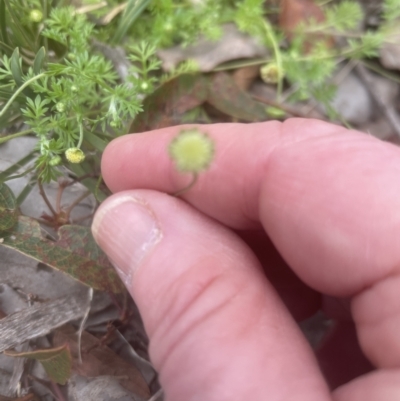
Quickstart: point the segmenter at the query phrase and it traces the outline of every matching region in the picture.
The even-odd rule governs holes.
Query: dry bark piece
[[[10,315],[0,320],[0,352],[14,347],[28,340],[42,336],[52,332],[55,328],[59,327],[72,320],[81,318],[84,314],[86,309],[87,299],[81,295],[77,295],[71,294],[70,296],[61,298],[32,306]]]
[[[233,79],[238,87],[240,89],[244,91],[248,90],[259,75],[260,70],[260,66],[247,66],[240,68],[236,69],[232,75]]]

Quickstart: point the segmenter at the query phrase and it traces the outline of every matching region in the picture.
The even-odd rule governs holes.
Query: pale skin
[[[106,183],[115,194],[103,203],[96,215],[93,230],[97,241],[120,271],[141,312],[150,341],[150,355],[166,394],[166,401],[226,401],[230,400],[273,401],[400,401],[400,149],[365,134],[315,120],[291,119],[283,123],[271,122],[252,124],[220,124],[201,127],[215,140],[216,154],[210,169],[200,175],[197,184],[179,199],[168,195],[184,187],[191,177],[175,171],[166,151],[169,143],[181,127],[171,127],[147,133],[124,136],[112,142],[103,153],[102,172]],[[321,305],[319,293],[348,300],[362,351],[375,367],[371,373],[363,374],[331,391],[318,366],[316,358],[292,317],[300,319],[308,316]],[[277,256],[265,232],[286,263]],[[285,278],[294,284],[280,287]]]

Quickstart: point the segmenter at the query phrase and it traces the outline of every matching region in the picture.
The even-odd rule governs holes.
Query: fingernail
[[[131,285],[133,275],[146,257],[162,239],[162,232],[158,221],[154,213],[146,201],[129,195],[123,195],[107,200],[105,204],[101,206],[95,216],[92,226],[92,230],[95,240],[107,255],[115,267],[121,278],[126,285]]]

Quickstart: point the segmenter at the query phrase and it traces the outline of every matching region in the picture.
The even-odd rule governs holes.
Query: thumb
[[[102,204],[94,218],[93,231],[96,240],[112,261],[138,306],[150,339],[150,355],[166,394],[166,400],[183,401],[199,400],[220,401],[236,399],[269,400],[325,401],[330,399],[327,387],[318,369],[312,353],[297,327],[263,274],[258,261],[246,245],[233,233],[180,200],[159,192],[148,190],[133,190],[115,194]]]

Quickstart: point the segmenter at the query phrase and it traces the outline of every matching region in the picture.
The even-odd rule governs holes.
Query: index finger
[[[214,142],[215,156],[209,169],[201,174],[195,186],[185,193],[182,197],[199,210],[231,227],[241,229],[259,226],[260,217],[258,211],[259,193],[268,161],[275,148],[287,142],[296,142],[344,131],[343,128],[315,120],[291,119],[283,124],[277,121],[250,124],[226,124],[196,125],[200,130],[208,134]],[[172,194],[190,182],[191,175],[177,172],[168,154],[168,145],[178,132],[188,126],[175,126],[144,133],[127,135],[112,141],[103,154],[102,165],[103,178],[112,192],[136,188],[149,188]]]
[[[314,120],[292,119],[282,124],[275,122],[248,125],[232,124],[213,125],[202,127],[216,141],[216,154],[212,167],[201,176],[199,181],[184,197],[189,204],[228,226],[240,229],[262,225],[285,260],[303,281],[318,291],[336,296],[353,296],[352,310],[362,348],[371,361],[379,367],[400,367],[399,312],[400,228],[400,148],[364,134]],[[176,172],[167,154],[167,145],[181,127],[173,127],[153,132],[123,137],[111,143],[104,154],[102,167],[105,181],[113,191],[138,188],[147,188],[171,193],[183,187],[187,178]]]
[[[400,150],[393,145],[382,142],[368,135],[316,120],[290,119],[283,123],[271,122],[252,124],[220,124],[200,126],[215,142],[215,157],[210,169],[203,173],[194,187],[183,196],[185,200],[199,210],[232,228],[240,229],[263,226],[286,261],[305,282],[317,290],[337,296],[348,296],[358,292],[383,277],[387,276],[399,262],[398,231],[400,227],[400,209],[397,204],[400,197]],[[182,127],[171,127],[150,132],[125,136],[112,142],[103,153],[102,170],[105,181],[112,191],[141,188],[173,193],[186,185],[191,177],[176,171],[168,155],[168,144]]]

